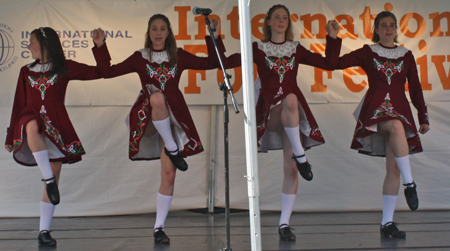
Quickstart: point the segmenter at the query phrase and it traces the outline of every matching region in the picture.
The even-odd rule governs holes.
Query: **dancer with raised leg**
[[[328,34],[327,39],[326,58],[319,54],[313,53],[306,49],[297,41],[293,41],[292,23],[290,17],[290,13],[287,7],[283,5],[274,5],[267,12],[263,28],[264,38],[252,44],[254,62],[257,66],[261,87],[256,107],[257,133],[260,152],[283,149],[283,168],[284,176],[282,188],[282,207],[278,232],[281,240],[295,241],[296,237],[289,226],[289,222],[296,198],[298,183],[298,172],[306,180],[311,181],[313,177],[311,166],[305,155],[305,150],[324,143],[323,137],[311,111],[297,83],[298,64],[304,64],[330,70],[335,68],[340,51],[341,39],[337,38],[339,27],[336,21],[328,21],[326,28]],[[234,54],[224,59],[225,68],[239,67],[241,63],[241,54]]]
[[[404,238],[407,234],[397,228],[397,224],[393,222],[393,218],[400,184],[400,174],[402,177],[405,197],[409,208],[414,211],[418,208],[419,203],[416,190],[417,186],[412,177],[409,155],[423,151],[418,132],[425,134],[429,129],[429,124],[427,110],[418,76],[416,63],[412,52],[405,48],[397,45],[397,20],[394,14],[386,10],[377,15],[374,23],[372,45],[366,45],[362,48],[340,57],[337,69],[343,69],[353,66],[360,66],[366,73],[368,77],[369,89],[360,105],[351,148],[368,155],[386,157],[386,174],[383,186],[383,215],[380,228],[381,236],[396,238]],[[418,111],[419,122],[420,126],[418,131],[405,93],[405,84],[407,79],[409,84],[409,94],[412,102]]]
[[[182,72],[188,69],[217,69],[217,58],[211,38],[207,36],[208,58],[197,57],[176,46],[176,42],[169,19],[165,15],[157,14],[150,17],[146,34],[145,48],[137,51],[123,62],[111,66],[109,53],[105,43],[105,32],[99,29],[93,31],[96,47],[93,51],[102,73],[105,78],[111,78],[134,72],[138,74],[141,80],[142,90],[131,110],[128,121],[130,130],[129,147],[129,159],[134,160],[148,160],[161,159],[161,182],[157,198],[157,210],[154,237],[155,243],[170,243],[170,238],[165,234],[164,223],[169,211],[173,196],[174,190],[176,170],[186,171],[189,167],[183,158],[202,152],[203,148],[183,95],[179,89],[179,83]],[[220,25],[219,20],[211,19],[211,27],[216,29],[215,36],[221,48],[224,48],[221,39],[217,39]]]
[[[29,49],[34,62],[22,67],[20,73],[15,95],[10,125],[7,132],[5,147],[9,152],[13,152],[13,157],[17,163],[27,166],[38,166],[42,173],[45,184],[40,207],[40,230],[38,238],[40,245],[55,246],[57,242],[50,235],[50,226],[55,208],[60,203],[60,197],[58,187],[59,179],[63,163],[74,163],[80,161],[82,156],[85,152],[69,118],[64,103],[67,86],[70,80],[88,80],[101,78],[97,68],[65,59],[63,50],[58,35],[51,27],[43,27],[31,31]]]

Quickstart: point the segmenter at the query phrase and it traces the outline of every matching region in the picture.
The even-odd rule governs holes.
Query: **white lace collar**
[[[408,51],[409,50],[403,47],[399,46],[396,46],[398,47],[392,49],[388,48],[386,48],[378,44],[369,45],[372,51],[381,57],[384,57],[388,59],[396,59],[404,56]]]
[[[28,66],[29,70],[35,72],[42,72],[42,73],[46,72],[50,70],[52,65],[51,63],[48,63],[44,64],[37,64],[33,67],[32,68],[30,63]]]
[[[157,52],[153,51],[152,54],[152,58],[151,63],[156,63],[160,64],[163,62],[169,62],[169,60],[167,52],[165,50],[163,51]],[[147,60],[148,61],[150,61],[150,56],[149,58],[148,50],[144,48],[138,51],[141,52],[143,58]]]
[[[271,42],[267,42],[257,41],[258,47],[258,49],[262,50],[267,56],[284,57],[291,57],[296,51],[296,49],[299,43],[298,41],[287,41],[284,43],[280,44],[276,44]]]

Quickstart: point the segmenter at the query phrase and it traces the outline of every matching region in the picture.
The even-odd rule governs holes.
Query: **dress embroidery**
[[[147,124],[143,121],[147,118],[146,113],[148,113],[149,112],[147,106],[149,103],[149,101],[147,97],[143,102],[141,110],[138,111],[138,115],[139,121],[137,124],[137,128],[132,133],[132,135],[133,141],[130,141],[129,146],[129,152],[138,151],[138,141],[144,134],[144,129],[146,125]]]
[[[17,148],[18,150],[19,146],[23,143],[23,124],[21,127],[21,134],[20,139],[17,139],[13,140],[13,148],[12,152],[14,152]]]
[[[55,139],[56,143],[60,145],[61,148],[65,151],[67,151],[65,147],[60,133],[51,123],[51,121],[47,114],[47,112],[44,105],[42,105],[41,108],[40,113],[41,117],[43,120],[48,134]]]
[[[320,130],[317,126],[312,127],[314,128],[310,128],[312,129],[310,135],[310,137],[314,137],[323,138],[323,136]]]
[[[35,88],[40,91],[41,95],[41,99],[44,100],[45,98],[46,90],[52,85],[57,82],[57,74],[54,74],[49,80],[45,75],[41,75],[40,77],[36,79],[31,76],[28,76],[29,83],[33,89],[34,88]]]
[[[402,115],[395,111],[393,106],[391,102],[390,101],[390,95],[391,94],[387,93],[384,101],[380,106],[380,107],[373,112],[374,116],[370,119],[376,119],[388,116],[392,117],[396,117],[399,118],[404,121],[408,124],[410,125],[410,123],[406,118],[406,117]]]
[[[278,91],[274,98],[275,99],[279,97],[284,94],[282,87],[280,86]]]
[[[381,70],[385,75],[387,79],[389,85],[391,84],[391,80],[393,76],[394,75],[398,72],[401,72],[404,68],[403,60],[397,63],[394,63],[390,60],[383,62],[374,58],[373,59],[374,63],[374,67],[379,71]]]
[[[69,155],[76,155],[81,154],[85,152],[83,147],[80,141],[75,141],[67,145],[66,146],[67,151]]]
[[[165,91],[164,90],[167,82],[169,79],[174,78],[177,73],[178,68],[176,63],[174,66],[168,68],[163,65],[159,65],[159,68],[153,67],[147,64],[147,68],[146,68],[148,75],[149,73],[150,78],[155,78],[160,84],[161,90]]]
[[[286,58],[282,57],[281,58],[273,59],[266,56],[265,58],[266,64],[271,70],[275,70],[278,74],[280,81],[281,84],[283,80],[286,72],[293,69],[295,66],[295,57],[290,58]]]

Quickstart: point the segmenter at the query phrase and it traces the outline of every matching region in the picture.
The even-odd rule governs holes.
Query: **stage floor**
[[[0,218],[0,250],[55,250],[62,251],[66,250],[75,251],[143,250],[174,251],[216,251],[226,247],[225,215],[220,213],[208,214],[190,211],[169,212],[165,227],[166,232],[171,239],[170,245],[155,245],[152,236],[155,214],[97,217],[75,217],[55,218],[52,223],[52,236],[58,241],[57,249],[39,248],[37,241],[39,218]],[[396,212],[395,221],[399,223],[399,228],[407,233],[406,239],[391,239],[381,238],[379,232],[379,222],[381,218],[381,212],[312,213],[294,213],[291,218],[291,226],[297,237],[296,242],[286,243],[280,243],[277,231],[279,212],[261,212],[262,250],[433,250],[450,250],[450,211],[417,211],[415,212]],[[231,250],[236,251],[251,250],[248,212],[232,212],[230,219],[231,223]]]

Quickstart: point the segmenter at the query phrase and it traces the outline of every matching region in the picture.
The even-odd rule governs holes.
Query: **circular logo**
[[[10,61],[14,54],[14,42],[10,34],[6,31],[2,29],[0,29],[0,66],[4,65],[5,64]]]

